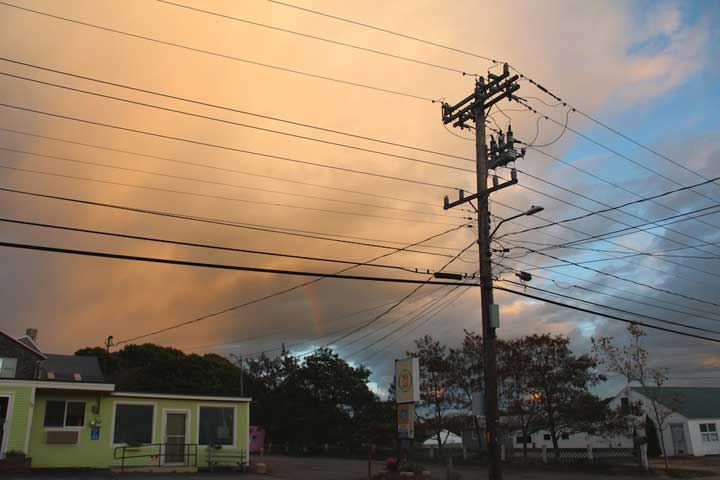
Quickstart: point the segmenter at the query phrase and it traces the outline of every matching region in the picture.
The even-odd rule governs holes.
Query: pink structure
[[[265,432],[263,428],[256,426],[250,426],[249,430],[250,440],[249,444],[250,446],[250,453],[260,453],[264,450],[265,436]]]

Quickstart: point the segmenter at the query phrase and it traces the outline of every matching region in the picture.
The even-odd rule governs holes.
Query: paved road
[[[68,473],[60,472],[43,474],[37,473],[26,475],[11,475],[3,476],[3,480],[164,480],[271,480],[275,479],[292,480],[363,480],[367,478],[367,461],[325,458],[308,458],[277,456],[273,455],[264,458],[254,457],[254,462],[264,461],[269,467],[270,475],[242,474],[128,474],[114,475],[108,472],[78,472]],[[511,480],[594,480],[611,478],[615,480],[636,480],[647,476],[627,474],[620,474],[616,472],[594,473],[571,471],[530,470],[509,466],[504,471],[504,479]],[[460,473],[463,480],[486,479],[487,469],[479,467],[459,467],[455,470]],[[444,467],[434,464],[430,469],[434,480],[445,480]],[[383,467],[382,462],[374,462],[372,471],[379,472]],[[706,477],[702,480],[720,480],[720,470],[717,477]]]

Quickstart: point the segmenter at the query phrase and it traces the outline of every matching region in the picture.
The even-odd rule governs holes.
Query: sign
[[[414,404],[412,403],[397,404],[397,416],[398,434],[400,439],[414,439]]]
[[[400,404],[420,401],[420,396],[419,363],[418,358],[414,357],[402,359],[395,361],[395,374],[396,396],[396,402]]]
[[[99,440],[100,434],[100,428],[98,427],[91,427],[90,434],[90,439],[93,440]]]

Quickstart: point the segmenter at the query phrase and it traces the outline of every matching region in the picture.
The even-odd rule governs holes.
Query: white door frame
[[[162,417],[163,415],[162,426],[161,442],[163,445],[167,444],[166,432],[167,424],[167,413],[180,413],[185,414],[185,441],[182,443],[188,444],[190,435],[190,421],[191,409],[183,409],[169,408],[162,410]],[[176,466],[184,465],[190,461],[189,457],[185,456],[182,463],[172,462],[166,462],[165,449],[164,445],[161,449],[161,465]],[[185,449],[185,453],[187,456],[187,446]]]
[[[0,458],[4,458],[5,454],[7,450],[7,443],[9,442],[10,428],[11,423],[12,419],[13,407],[13,393],[0,393],[0,397],[8,398],[8,403],[5,422],[3,426],[3,435],[0,439]],[[32,419],[28,419],[29,423]]]

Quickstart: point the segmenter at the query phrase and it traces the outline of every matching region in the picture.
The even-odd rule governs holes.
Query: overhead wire
[[[100,93],[23,76],[0,71],[0,75],[8,77],[75,92],[144,107],[226,124],[289,137],[370,153],[414,162],[432,166],[472,172],[472,170],[450,165],[382,151],[317,138],[248,124],[211,116],[153,104]]]
[[[451,186],[400,177],[327,164],[320,163],[284,156],[265,153],[190,139],[116,125],[79,118],[5,103],[0,103],[0,106],[26,112],[97,126],[175,141],[217,149],[267,158],[287,162],[323,168],[361,175],[436,188],[445,190],[459,188]]]
[[[8,147],[0,144],[0,151],[4,151],[26,155],[62,161],[76,164],[99,167],[128,172],[138,173],[172,179],[198,183],[228,187],[244,190],[257,191],[265,193],[318,200],[365,207],[378,208],[411,214],[435,216],[446,218],[456,218],[467,219],[467,217],[443,214],[427,211],[414,210],[347,200],[326,197],[322,197],[283,190],[275,190],[264,188],[236,184],[225,182],[171,174],[155,171],[127,167],[60,156],[27,151]]]
[[[242,303],[188,320],[155,330],[148,332],[115,342],[114,345],[119,345],[150,337],[190,325],[234,311],[238,310],[299,289],[320,281],[325,277],[320,277],[309,281],[259,297],[250,300]],[[450,229],[430,236],[419,241],[408,244],[400,248],[395,248],[392,252],[388,252],[368,260],[366,263],[374,262],[396,253],[408,250],[412,248],[457,230],[458,229]],[[356,267],[352,265],[338,271],[337,274],[341,274]]]
[[[437,102],[436,99],[397,90],[388,89],[363,83],[331,77],[286,67],[271,64],[240,57],[207,50],[164,40],[144,35],[137,34],[91,23],[21,6],[6,2],[0,0],[0,5],[17,9],[25,12],[43,16],[116,34],[185,50],[252,65],[307,77],[351,86],[433,103]]]
[[[680,331],[625,318],[580,307],[560,302],[554,300],[523,292],[503,287],[494,286],[494,290],[499,290],[546,303],[585,313],[618,321],[629,324],[635,324],[647,328],[677,335],[684,336],[716,343],[720,343],[720,339],[713,338]]]
[[[366,52],[384,56],[412,63],[435,68],[463,75],[477,76],[475,74],[458,69],[403,56],[384,51],[364,47],[306,33],[291,30],[231,15],[199,8],[188,5],[165,0],[155,0],[161,3],[217,17],[240,22],[251,25],[294,35],[354,49]]]
[[[301,206],[276,202],[268,202],[257,200],[252,200],[193,192],[189,192],[178,190],[119,182],[72,175],[49,172],[0,164],[0,169],[68,179],[102,184],[126,187],[158,192],[184,195],[218,200],[229,201],[258,205],[291,208],[300,210],[360,217],[383,219],[413,223],[420,223],[455,226],[459,224],[454,224],[443,222],[396,217],[327,209],[305,206]]]

